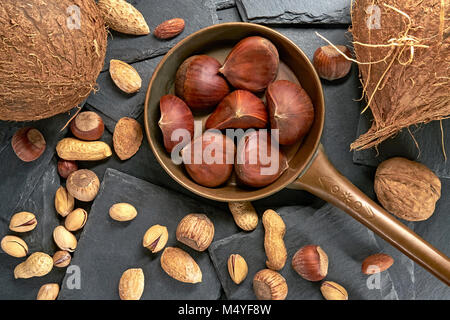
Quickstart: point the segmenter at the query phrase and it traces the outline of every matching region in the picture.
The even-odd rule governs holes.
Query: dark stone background
[[[105,161],[90,163],[80,163],[80,167],[94,170],[102,181],[101,192],[93,204],[75,203],[86,208],[92,214],[83,230],[75,234],[79,239],[79,249],[74,253],[73,264],[80,267],[82,287],[78,290],[69,290],[64,280],[66,269],[58,269],[41,278],[14,280],[13,269],[22,259],[13,258],[0,251],[0,299],[35,299],[39,287],[44,283],[58,282],[64,285],[59,298],[116,299],[118,278],[127,267],[143,267],[148,286],[143,297],[162,299],[188,299],[205,298],[253,299],[251,280],[255,272],[264,267],[263,232],[261,224],[253,233],[240,232],[232,221],[225,204],[199,198],[175,183],[159,165],[145,140],[137,154],[128,161],[122,161],[115,155]],[[311,58],[316,48],[325,44],[314,32],[318,32],[334,43],[350,45],[348,1],[326,1],[188,0],[184,1],[132,0],[133,4],[142,11],[152,30],[167,18],[182,17],[187,21],[185,32],[173,40],[159,41],[152,36],[132,37],[112,32],[108,40],[108,52],[104,70],[98,78],[99,92],[89,97],[83,108],[101,113],[107,128],[102,139],[111,145],[115,122],[123,116],[134,117],[143,125],[143,106],[146,88],[154,69],[163,55],[178,41],[193,32],[211,24],[235,21],[246,21],[269,25],[294,41]],[[308,193],[286,189],[270,197],[253,203],[261,215],[267,207],[278,210],[288,227],[285,239],[289,250],[287,263],[282,273],[288,281],[289,289],[288,299],[322,299],[317,284],[305,281],[297,276],[290,267],[290,259],[297,249],[306,244],[313,243],[321,245],[330,256],[330,271],[327,279],[339,282],[347,288],[351,299],[450,299],[450,289],[350,217]],[[411,228],[446,254],[450,256],[450,216],[447,211],[450,206],[450,165],[444,161],[440,143],[439,123],[434,123],[411,129],[421,148],[419,152],[412,143],[409,133],[403,132],[380,146],[379,151],[349,152],[349,145],[370,123],[370,113],[359,116],[363,106],[357,100],[362,93],[355,64],[349,76],[335,82],[323,81],[326,104],[326,120],[322,142],[330,159],[338,169],[356,185],[374,199],[373,178],[376,165],[384,159],[398,155],[424,162],[442,178],[442,197],[433,216],[425,222],[404,222]],[[68,132],[60,130],[75,111],[32,123],[46,136],[47,148],[42,157],[31,163],[23,163],[13,153],[10,143],[14,131],[30,123],[0,122],[0,237],[11,233],[8,228],[10,217],[16,212],[26,210],[36,213],[38,225],[34,231],[21,235],[29,246],[31,252],[42,251],[52,255],[56,249],[52,239],[52,228],[63,222],[54,210],[54,193],[63,181],[56,172],[55,144]],[[215,241],[206,253],[189,252],[198,259],[208,284],[199,289],[193,285],[182,285],[164,274],[159,266],[159,253],[153,256],[142,250],[140,243],[145,229],[160,220],[169,226],[169,244],[187,248],[175,240],[174,229],[183,213],[189,213],[195,209],[213,216],[216,223]],[[143,78],[143,87],[140,93],[130,96],[122,94],[113,84],[107,71],[110,58],[121,59],[133,64]],[[359,267],[363,257],[378,252],[387,252],[395,258],[395,265],[381,275],[381,287],[370,291],[366,285],[367,277],[360,274]],[[141,208],[139,219],[123,226],[113,225],[106,217],[109,206],[121,197]],[[249,261],[249,276],[239,287],[230,282],[226,269],[226,260],[232,252],[238,252]],[[450,150],[448,133],[445,146]],[[449,128],[450,122],[446,120],[443,128]],[[130,242],[136,241],[136,247],[130,246]]]

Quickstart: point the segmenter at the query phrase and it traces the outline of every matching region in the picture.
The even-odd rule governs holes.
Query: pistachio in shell
[[[81,208],[78,208],[74,210],[65,218],[65,226],[67,230],[72,231],[76,231],[84,227],[88,217],[87,211]]]
[[[159,225],[154,225],[147,230],[143,238],[143,246],[148,249],[153,253],[154,253],[158,252],[162,250],[166,244],[168,240],[168,234],[167,227]]]
[[[62,250],[55,252],[55,254],[53,256],[53,263],[55,267],[59,267],[61,268],[66,267],[70,264],[71,260],[71,256],[69,252],[64,250]]]
[[[54,229],[53,233],[53,237],[54,241],[59,248],[66,251],[71,252],[75,251],[75,250],[77,246],[77,240],[75,236],[63,226],[59,226]]]
[[[74,197],[68,193],[67,189],[65,187],[61,186],[57,189],[55,196],[55,208],[58,213],[59,214],[63,217],[65,217],[73,210],[74,206]]]
[[[248,273],[248,268],[247,264],[245,260],[241,255],[237,254],[232,254],[229,258],[227,264],[229,273],[231,278],[236,284],[240,284],[246,277]]]
[[[117,221],[128,221],[132,220],[136,217],[138,212],[134,206],[128,203],[117,203],[113,205],[112,205],[109,210],[109,214],[111,218]]]
[[[30,212],[22,211],[24,212],[19,212],[13,215],[11,218],[9,227],[11,231],[18,232],[27,232],[32,230],[36,227],[37,223],[37,222],[36,218],[34,214]]]
[[[25,257],[28,253],[28,247],[25,241],[18,237],[10,235],[6,235],[1,241],[1,247],[4,252],[13,257],[22,258],[20,257]]]

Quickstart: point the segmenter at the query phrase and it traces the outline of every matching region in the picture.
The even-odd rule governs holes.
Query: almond
[[[119,89],[126,93],[130,94],[135,93],[140,90],[142,84],[142,80],[140,76],[136,70],[130,65],[120,60],[112,59],[110,62],[110,66],[109,71],[112,79]]]
[[[388,269],[394,263],[394,259],[390,256],[386,254],[382,253],[378,253],[380,254],[375,254],[368,257],[363,261],[362,266],[362,272],[365,274],[373,274],[382,272]]]
[[[160,39],[169,39],[174,37],[181,33],[184,29],[185,25],[185,23],[184,19],[179,18],[175,18],[166,21],[157,26],[155,30],[154,31],[154,36]]]
[[[150,30],[143,16],[135,7],[123,0],[99,0],[97,3],[104,20],[109,27],[114,30],[122,33],[136,35],[145,35],[150,33]]]
[[[143,139],[143,132],[141,127],[139,123],[135,120],[131,118],[125,117],[119,120],[116,125],[114,130],[113,137],[113,143],[115,151],[118,156],[121,160],[126,160],[132,157],[139,149]]]
[[[143,270],[140,268],[134,268],[126,270],[123,274],[119,282],[119,295],[121,300],[140,300],[144,290],[144,282],[145,282]]]
[[[161,256],[161,266],[164,271],[170,276],[175,279],[182,282],[189,283],[198,283],[202,281],[202,273],[199,266],[195,261],[188,253],[181,249],[173,247],[166,247],[163,252]]]

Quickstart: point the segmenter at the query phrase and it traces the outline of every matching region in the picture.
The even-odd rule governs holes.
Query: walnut
[[[438,177],[432,171],[422,164],[399,157],[395,157],[385,161],[380,164],[376,171],[374,188],[379,201],[385,209],[400,218],[410,221],[420,221],[428,219],[434,212],[436,203],[440,197],[441,193],[441,183]]]

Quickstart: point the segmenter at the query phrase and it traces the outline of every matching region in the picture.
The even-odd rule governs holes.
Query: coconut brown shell
[[[9,120],[22,121],[43,119],[67,111],[80,104],[90,93],[93,89],[104,62],[107,40],[107,35],[103,20],[93,0],[62,0],[54,1],[32,0],[21,1],[13,0],[1,0],[0,5],[0,62],[0,120]]]

